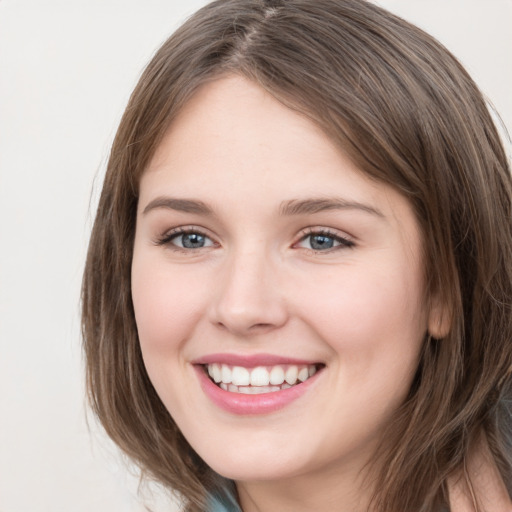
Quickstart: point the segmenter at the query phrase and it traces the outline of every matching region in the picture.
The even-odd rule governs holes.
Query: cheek
[[[203,304],[198,292],[200,285],[183,272],[171,271],[168,261],[145,253],[139,254],[135,249],[132,267],[132,297],[141,351],[148,375],[156,391],[167,408],[176,420],[194,399],[191,390],[182,387],[182,383],[190,378],[185,349],[186,343],[194,333]]]
[[[132,268],[132,297],[140,342],[144,357],[149,353],[155,352],[162,354],[175,351],[187,338],[197,323],[199,313],[203,307],[198,285],[184,273],[178,271],[170,272],[167,262],[142,256],[135,253]]]
[[[426,330],[426,317],[423,304],[420,272],[412,272],[405,277],[399,266],[387,265],[387,272],[366,267],[363,272],[358,272],[353,268],[343,272],[336,272],[320,281],[323,283],[322,290],[302,282],[302,290],[309,289],[308,298],[301,306],[301,310],[306,312],[310,323],[314,323],[316,329],[339,357],[338,361],[343,370],[339,373],[347,378],[348,384],[358,382],[372,380],[367,378],[370,373],[393,380],[393,374],[408,376],[415,370],[420,349]]]

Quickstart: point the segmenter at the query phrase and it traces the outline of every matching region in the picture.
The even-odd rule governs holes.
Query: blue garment
[[[208,506],[207,512],[242,512],[240,508],[234,499],[230,494],[225,497],[211,497],[209,501]],[[440,512],[449,512],[449,508],[443,507]]]
[[[212,496],[209,501],[208,508],[207,512],[242,512],[240,508],[234,499],[231,495],[227,495],[224,497],[216,497]]]

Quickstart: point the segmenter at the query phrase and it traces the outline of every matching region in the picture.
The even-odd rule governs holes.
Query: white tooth
[[[245,387],[244,386],[237,388],[239,389],[239,393],[244,394],[252,394],[252,388],[248,387]]]
[[[309,375],[308,368],[306,367],[302,367],[298,373],[298,379],[302,382],[303,382],[308,379]]]
[[[220,383],[220,386],[223,390],[228,391],[228,385],[224,383]]]
[[[237,392],[239,392],[238,388],[239,387],[232,384],[229,384],[228,387],[228,391],[233,392],[239,393]]]
[[[282,389],[278,386],[270,386],[270,392],[274,392],[279,391]]]
[[[297,366],[292,365],[287,368],[285,376],[285,379],[288,384],[292,385],[296,383],[298,374],[298,370]]]
[[[208,366],[207,364],[207,370],[209,375],[213,380],[214,375],[213,370],[213,365],[209,364]]]
[[[213,376],[214,381],[217,383],[221,382],[222,378],[221,377],[221,369],[219,364],[216,363],[212,365],[211,364]]]
[[[238,386],[248,386],[250,383],[250,376],[249,372],[246,368],[242,367],[235,366],[232,371],[232,383]]]
[[[309,365],[308,372],[310,377],[314,375],[315,374],[317,370],[316,371],[316,367],[315,365],[311,365],[310,367]]]
[[[283,390],[286,389],[291,388],[292,386],[286,383],[285,383],[279,388]]]
[[[268,386],[270,378],[269,373],[266,368],[262,367],[256,367],[251,371],[250,382],[252,386]]]
[[[232,382],[232,374],[231,370],[227,365],[223,364],[221,368],[221,380],[226,384],[228,384]]]
[[[270,384],[275,385],[282,385],[285,379],[285,374],[283,368],[280,366],[274,366],[270,372],[270,376],[269,380]]]
[[[270,388],[267,386],[261,386],[257,387],[254,387],[252,388],[253,392],[251,393],[256,394],[262,394],[270,392]]]

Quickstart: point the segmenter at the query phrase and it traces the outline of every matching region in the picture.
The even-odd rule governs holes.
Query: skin
[[[507,489],[495,464],[486,439],[483,434],[466,461],[466,475],[463,470],[458,474],[451,477],[448,482],[451,512],[475,512],[479,511],[500,512],[512,512],[512,502],[509,497]],[[468,479],[472,484],[468,486]]]
[[[418,363],[419,352],[428,329],[434,337],[442,335],[442,309],[426,310],[421,232],[408,201],[395,190],[367,178],[311,121],[282,105],[259,87],[241,77],[228,76],[202,86],[173,123],[141,180],[132,272],[132,293],[143,358],[154,387],[194,450],[217,472],[236,481],[244,511],[365,511],[372,485],[362,485],[365,464],[370,460],[383,427],[406,396]],[[264,353],[304,359],[326,365],[306,394],[278,411],[262,415],[236,415],[219,408],[204,394],[192,361],[216,352],[243,355]],[[279,211],[287,200],[342,198],[349,207],[282,215]],[[169,197],[205,202],[212,212],[178,210],[154,201]],[[177,228],[204,234],[205,247],[190,249],[178,247],[185,240]],[[313,251],[311,233],[325,233],[337,239],[333,248]]]

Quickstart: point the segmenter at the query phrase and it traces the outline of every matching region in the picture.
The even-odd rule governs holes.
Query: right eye
[[[190,249],[196,249],[205,247],[214,246],[213,241],[206,236],[198,232],[187,232],[183,233],[179,233],[171,237],[169,242],[181,248]]]
[[[158,241],[158,245],[170,245],[180,249],[191,250],[214,246],[216,244],[209,237],[197,230],[185,230],[179,229],[167,234],[163,238]]]

